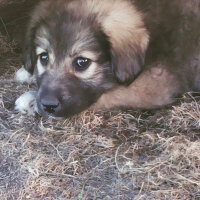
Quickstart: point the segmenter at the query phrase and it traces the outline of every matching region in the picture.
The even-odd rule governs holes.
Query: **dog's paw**
[[[24,84],[22,83],[26,83],[30,84],[35,83],[35,79],[34,76],[31,75],[24,67],[23,65],[16,73],[15,76],[15,80],[18,82]]]
[[[37,107],[36,98],[36,91],[30,91],[28,92],[27,92],[21,95],[15,102],[15,110],[23,114],[32,115],[34,116],[37,111],[38,111]]]

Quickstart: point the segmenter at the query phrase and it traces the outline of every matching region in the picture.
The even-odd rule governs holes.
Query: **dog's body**
[[[149,108],[155,108],[172,103],[176,96],[188,91],[200,91],[200,0],[131,0],[50,0],[43,1],[38,5],[33,13],[27,35],[25,50],[25,69],[36,76],[38,85],[37,104],[39,112],[57,117],[67,117],[80,112],[89,107],[93,109],[100,109],[116,107]]]

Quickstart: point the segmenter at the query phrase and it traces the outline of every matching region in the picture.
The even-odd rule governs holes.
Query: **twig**
[[[2,17],[0,15],[0,20],[5,30],[8,40],[10,41],[10,36],[7,29],[6,24],[4,22]]]

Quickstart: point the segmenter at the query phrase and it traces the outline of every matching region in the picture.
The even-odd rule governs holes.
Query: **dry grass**
[[[61,200],[72,199],[87,200],[91,199],[118,200],[127,200],[131,199],[140,200],[179,200],[200,199],[200,102],[200,98],[197,93],[194,98],[188,93],[180,100],[178,104],[171,107],[153,111],[111,111],[95,113],[85,112],[72,118],[60,121],[44,118],[23,116],[13,111],[13,104],[16,97],[28,90],[32,86],[16,84],[12,79],[14,73],[20,65],[19,55],[13,51],[13,43],[8,43],[1,35],[0,40],[0,65],[1,74],[0,81],[0,200],[23,200],[27,199],[42,200],[56,199]]]

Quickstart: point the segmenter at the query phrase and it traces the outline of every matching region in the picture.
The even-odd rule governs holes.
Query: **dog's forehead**
[[[75,55],[87,50],[96,51],[100,50],[98,42],[96,36],[95,38],[95,34],[98,30],[92,26],[92,25],[85,22],[81,19],[74,19],[69,16],[70,15],[64,14],[66,15],[61,18],[58,16],[50,19],[46,19],[45,23],[40,25],[37,31],[36,30],[36,35],[35,40],[36,46],[39,46],[44,49],[49,50],[47,51],[53,50],[56,55],[57,59],[60,56],[65,56],[66,54],[74,56]]]
[[[51,46],[51,44],[49,38],[49,34],[48,30],[45,26],[41,26],[37,29],[35,39],[34,41],[37,47],[39,47],[44,50],[49,50]]]

